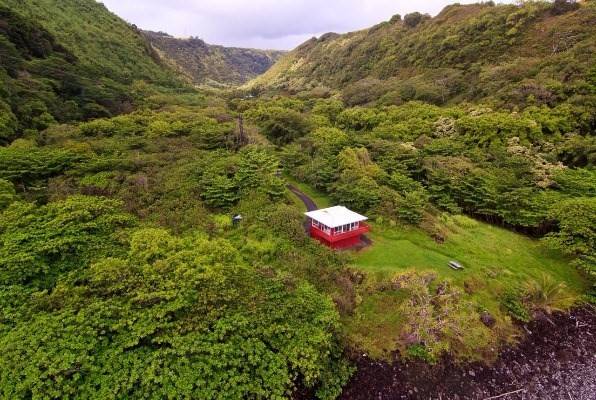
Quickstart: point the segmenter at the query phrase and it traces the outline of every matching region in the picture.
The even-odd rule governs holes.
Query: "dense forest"
[[[301,392],[318,399],[337,399],[355,369],[350,356],[356,352],[381,361],[392,357],[436,363],[447,354],[458,362],[491,362],[500,348],[517,343],[531,319],[596,302],[596,136],[596,68],[594,63],[596,3],[562,1],[499,5],[451,5],[435,18],[415,13],[345,36],[328,35],[305,43],[247,86],[231,90],[195,89],[158,55],[142,33],[93,0],[0,0],[0,355],[0,398],[107,398],[284,399]],[[334,252],[305,235],[302,205],[287,188],[289,182],[311,195],[320,206],[339,203],[370,217],[372,247],[361,251]],[[466,265],[464,272],[449,271],[445,261],[456,257]],[[239,213],[243,221],[234,225],[231,217]]]
[[[189,38],[185,39],[177,38],[162,32],[143,31],[143,33],[165,61],[169,63],[192,83],[196,85],[205,85],[217,87],[235,86],[246,82],[267,71],[285,52],[280,51],[237,48],[211,45],[198,38]]]

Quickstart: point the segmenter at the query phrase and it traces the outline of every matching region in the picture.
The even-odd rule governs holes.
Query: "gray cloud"
[[[164,31],[178,37],[198,36],[210,43],[231,46],[285,49],[290,49],[311,37],[332,31],[341,33],[364,28],[388,19],[396,13],[404,14],[414,11],[426,12],[434,15],[452,1],[438,0],[413,1],[393,0],[169,0],[103,0],[102,2],[113,12],[144,29]],[[472,3],[477,1],[458,1],[462,3]]]

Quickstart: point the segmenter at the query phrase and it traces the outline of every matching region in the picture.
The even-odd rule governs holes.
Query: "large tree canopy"
[[[336,394],[348,370],[342,363],[330,366],[337,351],[334,333],[338,325],[338,316],[331,301],[306,283],[290,289],[276,279],[265,278],[243,263],[237,250],[224,240],[209,240],[202,236],[175,237],[160,229],[141,229],[132,235],[128,252],[119,257],[98,259],[87,269],[62,282],[51,292],[38,293],[31,301],[32,314],[19,320],[12,329],[0,338],[3,356],[0,362],[0,394],[6,398],[129,398],[133,399],[194,398],[198,399],[259,398],[281,399],[289,395],[298,376],[306,386],[317,387],[321,398]],[[95,243],[102,235],[85,239]],[[327,376],[329,370],[339,375]]]

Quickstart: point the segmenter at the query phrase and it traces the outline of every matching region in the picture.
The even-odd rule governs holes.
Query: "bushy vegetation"
[[[330,194],[334,199],[360,211],[406,223],[417,224],[436,215],[436,209],[457,213],[463,212],[488,221],[543,236],[554,228],[554,222],[575,217],[561,209],[567,200],[589,195],[594,186],[592,162],[569,163],[561,153],[571,140],[589,146],[593,138],[580,125],[569,107],[530,107],[519,113],[497,112],[485,107],[467,105],[442,108],[413,101],[402,106],[367,108],[347,108],[336,112],[333,124],[327,116],[320,115],[316,105],[303,117],[321,126],[286,148],[282,154],[282,164],[289,165],[293,175]],[[591,221],[577,222],[589,226]],[[585,200],[584,207],[589,207],[589,200]],[[578,212],[576,216],[591,214]],[[319,105],[328,101],[318,100]]]
[[[139,32],[111,13],[102,5],[93,1],[64,1],[58,6],[55,1],[23,1],[1,0],[0,5],[0,94],[0,144],[4,144],[20,136],[32,136],[53,124],[109,116],[130,111],[144,101],[143,97],[152,96],[150,92],[137,85],[137,90],[130,90],[135,81],[146,81],[159,86],[178,87],[177,79],[166,69],[158,64],[158,59]]]
[[[332,302],[304,282],[288,290],[279,279],[265,279],[245,262],[232,244],[222,239],[210,240],[202,234],[176,237],[161,229],[139,229],[126,236],[130,244],[123,246],[119,255],[113,251],[119,247],[104,239],[106,221],[79,214],[77,202],[97,200],[74,199],[52,206],[59,209],[55,218],[72,218],[74,224],[98,225],[81,236],[70,226],[66,232],[39,232],[36,236],[48,243],[6,243],[19,229],[4,221],[19,209],[15,206],[3,213],[2,248],[12,253],[2,255],[4,294],[32,288],[23,281],[33,272],[28,265],[44,266],[25,250],[44,251],[51,257],[57,250],[76,259],[54,260],[55,266],[63,277],[50,291],[33,292],[26,304],[32,312],[8,314],[0,328],[0,345],[5,351],[1,361],[0,386],[3,397],[47,397],[82,396],[110,398],[178,397],[182,395],[194,398],[260,397],[281,398],[289,394],[295,377],[300,375],[305,386],[318,385],[320,398],[333,398],[349,369],[335,358],[338,350],[333,332],[338,328],[338,317]],[[5,258],[18,259],[20,269],[12,270]],[[78,267],[78,272],[68,274],[68,266],[74,262]],[[96,248],[97,243],[113,256],[107,258]],[[1,296],[3,308],[15,300]]]
[[[381,358],[396,350],[404,356],[435,362],[446,352],[461,360],[487,360],[519,333],[511,319],[524,324],[537,313],[568,309],[584,293],[595,262],[594,81],[586,71],[593,3],[450,6],[437,19],[415,13],[343,38],[352,56],[340,79],[322,66],[307,91],[295,96],[249,96],[179,87],[171,72],[157,64],[140,33],[93,1],[0,1],[0,361],[0,398],[289,398],[298,390],[318,399],[335,399],[353,371],[345,350],[359,350]],[[306,237],[301,205],[288,191],[288,182],[298,186],[322,205],[342,204],[371,217],[373,248],[358,254],[333,252]],[[572,44],[535,61],[532,78],[508,75],[525,68],[519,58],[503,59],[508,50],[530,46],[531,33],[547,24],[568,24],[577,34]],[[334,93],[315,82],[323,76],[344,86],[343,93]],[[453,258],[465,264],[465,271],[453,272],[445,264]],[[512,64],[497,71],[475,58]],[[318,42],[309,41],[297,51],[321,52]],[[342,54],[332,46],[338,35],[326,35],[331,55]],[[548,77],[568,75],[565,85]],[[558,70],[574,58],[574,70]],[[512,95],[520,84],[526,91],[519,98]],[[540,51],[546,40],[541,35],[534,43]],[[274,67],[274,72],[287,67],[287,58]],[[391,76],[397,86],[384,90]]]
[[[281,108],[298,113],[312,124],[311,132],[280,148],[281,164],[292,177],[329,196],[331,204],[342,204],[365,214],[373,220],[373,248],[356,257],[352,265],[378,279],[377,272],[382,274],[381,295],[374,283],[358,290],[357,301],[347,308],[354,316],[345,318],[349,343],[382,358],[395,351],[434,361],[444,350],[464,358],[487,358],[497,342],[479,340],[488,337],[507,343],[516,335],[512,320],[526,322],[539,310],[550,311],[569,307],[583,291],[580,274],[593,280],[594,233],[592,228],[593,164],[589,157],[581,159],[569,158],[564,150],[572,141],[588,148],[592,142],[590,131],[566,104],[552,108],[531,106],[516,113],[495,110],[485,105],[435,106],[420,102],[410,102],[400,106],[346,107],[334,99],[308,99],[303,101],[275,99],[238,102],[237,109],[248,115],[265,115]],[[429,268],[441,278],[429,280],[428,297],[432,298],[438,286],[453,287],[462,306],[443,315],[441,310],[414,310],[408,290],[398,290],[394,296],[387,293],[387,287],[393,288],[389,271],[401,271],[410,267],[421,273]],[[488,230],[484,224],[462,216],[447,216],[461,213],[542,240],[538,242]],[[446,273],[448,262],[454,259],[462,262],[470,268],[452,283]],[[437,332],[436,319],[442,319],[441,329],[450,331],[421,339],[419,329]],[[481,319],[485,312],[496,325],[487,331]],[[455,332],[450,326],[465,326],[470,336]],[[429,321],[416,319],[430,314],[434,316]],[[470,320],[457,319],[472,315]],[[412,276],[414,282],[423,277]]]
[[[590,122],[581,119],[569,105],[529,107],[514,113],[481,104],[441,107],[421,102],[411,102],[398,106],[350,107],[335,99],[275,99],[232,102],[234,107],[258,124],[270,115],[291,112],[310,124],[310,130],[286,144],[277,142],[282,166],[296,181],[306,183],[302,188],[323,204],[342,204],[365,214],[373,220],[373,248],[356,256],[351,265],[366,272],[372,282],[357,290],[356,300],[338,303],[350,316],[343,316],[349,344],[378,357],[387,357],[392,350],[432,362],[445,352],[469,359],[490,358],[491,350],[500,342],[510,342],[517,334],[513,321],[527,322],[540,310],[549,312],[569,307],[584,290],[581,275],[588,277],[593,273],[594,238],[591,203],[594,192],[592,157],[569,157],[569,146],[579,149],[592,147]],[[423,306],[420,299],[413,301],[408,289],[395,289],[390,271],[402,273],[412,267],[412,282],[424,281],[422,272],[429,271],[426,293],[419,284],[416,291],[432,301],[433,308],[416,308],[412,304]],[[436,308],[435,290],[442,286],[454,289],[450,296],[461,300],[448,313]],[[447,262],[457,259],[468,267],[454,279],[450,276]],[[533,239],[521,238],[514,233],[490,229],[485,222],[530,235]],[[481,318],[495,325],[488,329]],[[425,332],[435,332],[436,336],[424,336]],[[463,213],[484,222],[458,215]],[[455,328],[465,326],[464,333]]]
[[[166,110],[137,113],[46,130],[48,146],[2,147],[1,158],[5,164],[0,189],[0,301],[1,305],[0,347],[7,350],[0,369],[0,392],[3,397],[32,397],[99,396],[109,398],[179,397],[204,398],[254,397],[286,398],[299,386],[311,389],[318,398],[335,398],[351,372],[338,341],[339,315],[327,292],[341,271],[333,254],[307,241],[301,226],[299,213],[287,203],[284,180],[278,176],[278,159],[272,149],[253,145],[235,151],[229,140],[234,131],[221,109],[170,107]],[[233,228],[228,214],[234,211],[245,216],[241,226]],[[325,279],[316,272],[323,266],[329,268]]]

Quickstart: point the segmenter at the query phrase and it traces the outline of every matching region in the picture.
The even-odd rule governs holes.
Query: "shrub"
[[[518,291],[512,291],[508,291],[502,296],[501,301],[502,306],[504,307],[508,314],[510,316],[517,321],[525,323],[529,322],[531,319],[530,313],[528,309],[525,305],[523,301],[522,297]]]
[[[552,7],[552,13],[555,15],[560,15],[572,11],[574,11],[580,8],[580,4],[574,0],[554,0]]]
[[[410,271],[397,274],[391,279],[392,287],[396,290],[402,290],[407,297],[407,301],[401,303],[397,312],[401,313],[405,322],[399,336],[408,343],[408,347],[414,347],[412,355],[421,356],[427,360],[434,360],[440,357],[444,352],[450,352],[464,358],[473,359],[479,357],[479,354],[495,345],[495,338],[488,334],[471,302],[467,300],[460,289],[449,281],[435,282],[436,278],[435,273]],[[410,349],[406,348],[406,355]]]
[[[400,14],[396,14],[392,16],[389,22],[393,24],[396,23],[403,21],[402,20],[402,18]]]
[[[353,84],[346,86],[342,92],[342,101],[349,106],[361,105],[370,103],[380,98],[383,94],[387,92],[386,83],[377,79],[371,78],[366,78]]]
[[[12,183],[6,180],[0,179],[0,210],[6,207],[14,201],[16,200],[16,193],[14,187]]]
[[[344,129],[360,131],[361,130],[373,130],[381,121],[381,115],[373,109],[358,107],[347,109],[340,113],[337,120],[338,126]]]
[[[85,136],[113,136],[116,132],[116,126],[114,122],[110,120],[106,119],[96,119],[96,120],[80,124],[79,127],[81,134]]]
[[[18,125],[17,120],[10,108],[7,104],[0,100],[0,143],[7,142],[15,133]]]
[[[426,362],[432,364],[436,363],[437,357],[429,352],[424,345],[420,344],[416,344],[408,347],[406,351],[406,356],[412,358],[421,360]]]
[[[166,121],[161,120],[157,120],[150,123],[147,129],[147,136],[151,138],[167,136],[171,135],[175,133],[170,124]]]
[[[309,121],[299,112],[291,109],[287,109],[279,107],[273,107],[265,111],[257,122],[262,131],[262,133],[274,143],[278,145],[283,145],[291,142],[296,139],[306,135],[311,127]]]
[[[406,14],[403,19],[405,26],[409,27],[410,28],[414,28],[420,24],[423,21],[431,18],[430,15],[426,14],[422,14],[419,12],[415,12],[407,14]]]
[[[575,301],[574,297],[569,294],[565,283],[557,281],[547,274],[542,274],[538,279],[534,279],[527,282],[524,287],[527,301],[534,307],[545,311],[550,314],[554,311],[563,311]]]

